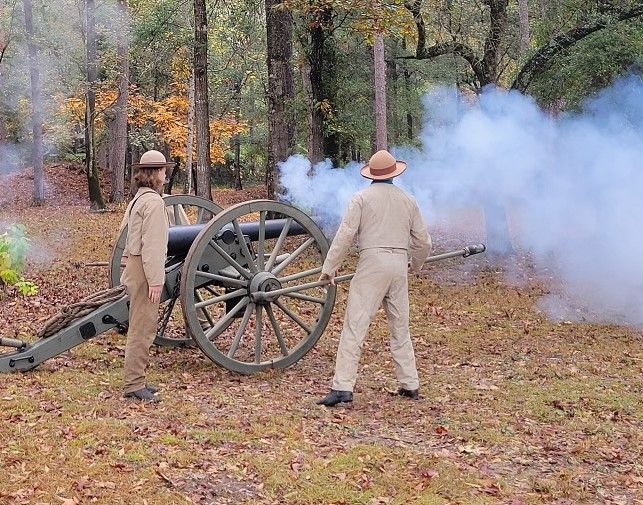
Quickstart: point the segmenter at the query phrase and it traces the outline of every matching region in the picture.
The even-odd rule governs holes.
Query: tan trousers
[[[409,331],[408,272],[408,259],[406,250],[383,248],[375,248],[362,251],[355,276],[351,281],[343,328],[337,353],[336,368],[332,386],[334,390],[352,391],[356,382],[358,363],[365,338],[370,324],[381,304],[383,303],[390,331],[390,347],[395,365],[395,373],[402,388],[409,389],[418,389],[419,382],[414,353]]]
[[[122,277],[121,281],[126,287],[130,299],[129,316],[129,324],[125,354],[124,371],[124,392],[129,393],[145,388],[145,370],[149,361],[149,350],[156,336],[158,321],[159,304],[151,302],[148,297],[149,287],[144,273],[141,256],[129,256]]]

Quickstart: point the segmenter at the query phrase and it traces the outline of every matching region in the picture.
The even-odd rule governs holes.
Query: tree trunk
[[[273,8],[280,4],[280,0],[265,0],[267,47],[269,139],[268,163],[266,169],[266,181],[269,198],[274,198],[278,191],[278,183],[276,175],[277,164],[287,159],[294,152],[294,122],[290,116],[289,111],[291,104],[294,99],[294,85],[291,65],[292,49],[293,23],[291,13],[284,9]]]
[[[194,135],[194,117],[195,113],[194,92],[194,72],[191,72],[188,84],[189,87],[188,92],[188,113],[187,134],[186,157],[186,193],[191,195],[193,182],[192,175]]]
[[[374,79],[375,89],[375,98],[374,102],[375,122],[376,150],[388,149],[387,130],[387,117],[386,94],[386,69],[384,49],[384,40],[382,34],[376,34],[373,52]]]
[[[489,31],[485,41],[483,58],[482,59],[483,77],[480,83],[481,87],[490,84],[497,85],[499,78],[499,66],[501,54],[501,47],[506,34],[507,24],[507,14],[508,0],[489,0],[488,4],[490,8],[490,22]]]
[[[301,64],[302,87],[305,96],[305,100],[308,116],[308,140],[307,145],[308,157],[312,164],[316,163],[323,160],[322,144],[323,139],[320,121],[314,117],[315,104],[312,90],[311,77],[311,68],[309,62],[305,61]]]
[[[406,115],[406,136],[408,140],[412,140],[414,135],[414,126],[413,115],[411,109],[411,74],[408,68],[408,66],[405,61],[403,70],[404,80],[405,97]],[[402,38],[402,46],[403,50],[406,50],[406,40]]]
[[[331,159],[334,165],[337,165],[340,157],[340,137],[331,125],[331,120],[335,113],[337,90],[337,57],[334,39],[332,35],[333,27],[332,8],[324,7],[317,12],[314,18],[310,22],[310,44],[308,55],[310,66],[310,80],[314,106],[313,111],[313,141],[316,141],[315,135],[321,135],[322,142],[321,151],[321,158],[327,157]],[[318,151],[316,145],[314,151]]]
[[[518,0],[519,14],[519,22],[520,44],[519,49],[521,54],[525,52],[529,49],[530,45],[530,32],[529,17],[528,0]]]
[[[120,203],[124,200],[125,164],[127,145],[127,126],[128,118],[127,114],[128,100],[129,69],[128,46],[128,5],[127,0],[118,0],[119,27],[123,31],[118,34],[117,45],[117,65],[118,69],[117,86],[118,97],[114,106],[114,118],[111,124],[109,143],[109,165],[112,171],[112,188],[110,196],[110,202]]]
[[[489,203],[484,206],[486,239],[486,245],[489,255],[503,256],[513,252],[513,248],[510,237],[508,224],[506,207],[503,205]]]
[[[212,200],[212,192],[210,172],[210,139],[207,64],[207,17],[205,0],[194,0],[195,32],[194,62],[195,92],[196,136],[197,165],[196,174],[196,195]]]
[[[240,135],[236,132],[232,137],[232,147],[234,154],[233,170],[234,176],[234,187],[237,191],[243,189],[242,186],[241,170],[240,155]]]
[[[38,55],[36,46],[34,40],[34,32],[31,0],[23,0],[25,26],[28,49],[31,87],[31,100],[32,110],[31,117],[33,138],[32,153],[32,161],[34,177],[33,204],[38,206],[43,204],[45,199],[44,192],[43,148],[41,106]]]
[[[136,169],[130,165],[130,189],[129,194],[131,199],[137,194],[138,188],[135,181]],[[137,146],[131,145],[131,157],[133,163],[138,163],[142,154],[141,149]]]
[[[86,63],[87,81],[85,127],[85,141],[86,157],[85,161],[90,203],[91,210],[100,210],[105,208],[105,204],[101,192],[96,163],[95,142],[95,93],[94,88],[97,77],[97,50],[95,16],[95,0],[86,0],[85,8],[86,12]]]
[[[411,85],[410,73],[406,67],[404,70],[404,76],[406,96],[406,104],[407,108],[406,115],[406,135],[408,140],[412,140],[414,137],[414,121],[412,112],[410,109],[411,99],[410,101]]]

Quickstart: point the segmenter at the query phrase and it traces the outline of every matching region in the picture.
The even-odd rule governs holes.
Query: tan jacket
[[[430,253],[432,246],[431,239],[415,199],[404,191],[392,184],[384,183],[374,183],[353,196],[330,248],[321,272],[332,276],[342,263],[356,234],[357,234],[359,251],[372,248],[396,248],[408,250],[411,271],[419,271]]]
[[[163,199],[158,193],[149,188],[140,188],[128,206],[121,224],[121,230],[125,225],[129,226],[123,256],[141,256],[146,279],[149,286],[163,285],[165,280],[165,263],[167,252],[168,230],[168,220]]]

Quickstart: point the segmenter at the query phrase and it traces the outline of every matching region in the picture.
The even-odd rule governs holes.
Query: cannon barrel
[[[207,224],[199,224],[195,225],[175,226],[169,228],[167,256],[185,256],[188,252],[192,244],[198,235],[204,228]],[[265,220],[265,239],[274,239],[279,237],[287,220],[284,219]],[[239,224],[242,234],[247,237],[252,241],[259,240],[260,222],[254,222],[243,222]],[[226,243],[231,243],[237,238],[234,227],[231,223],[222,227],[217,236]],[[308,232],[298,223],[294,220],[287,231],[289,236],[305,234]]]

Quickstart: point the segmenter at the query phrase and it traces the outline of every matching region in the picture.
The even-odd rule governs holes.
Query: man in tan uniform
[[[406,162],[398,161],[387,151],[381,150],[373,155],[366,166],[361,169],[361,175],[374,181],[369,187],[355,194],[351,200],[323,265],[320,279],[334,284],[334,277],[356,235],[357,235],[360,258],[355,276],[351,281],[344,323],[339,345],[332,387],[328,395],[316,403],[328,406],[352,401],[361,349],[370,324],[381,304],[383,303],[390,331],[390,346],[400,387],[397,392],[403,396],[418,400],[419,383],[414,353],[409,331],[408,271],[419,271],[431,250],[431,240],[415,199],[393,184],[392,179],[406,170]]]
[[[168,229],[168,221],[164,202],[160,195],[165,178],[165,172],[168,165],[163,154],[157,151],[147,151],[141,158],[140,163],[133,166],[137,170],[135,180],[139,188],[137,193],[128,206],[121,227],[128,226],[127,239],[122,258],[127,258],[121,281],[125,286],[130,299],[129,323],[124,366],[124,392],[126,397],[131,397],[141,400],[155,402],[159,400],[155,395],[157,388],[145,383],[145,370],[149,361],[149,350],[156,336],[160,297],[165,280],[165,264],[167,251]]]

